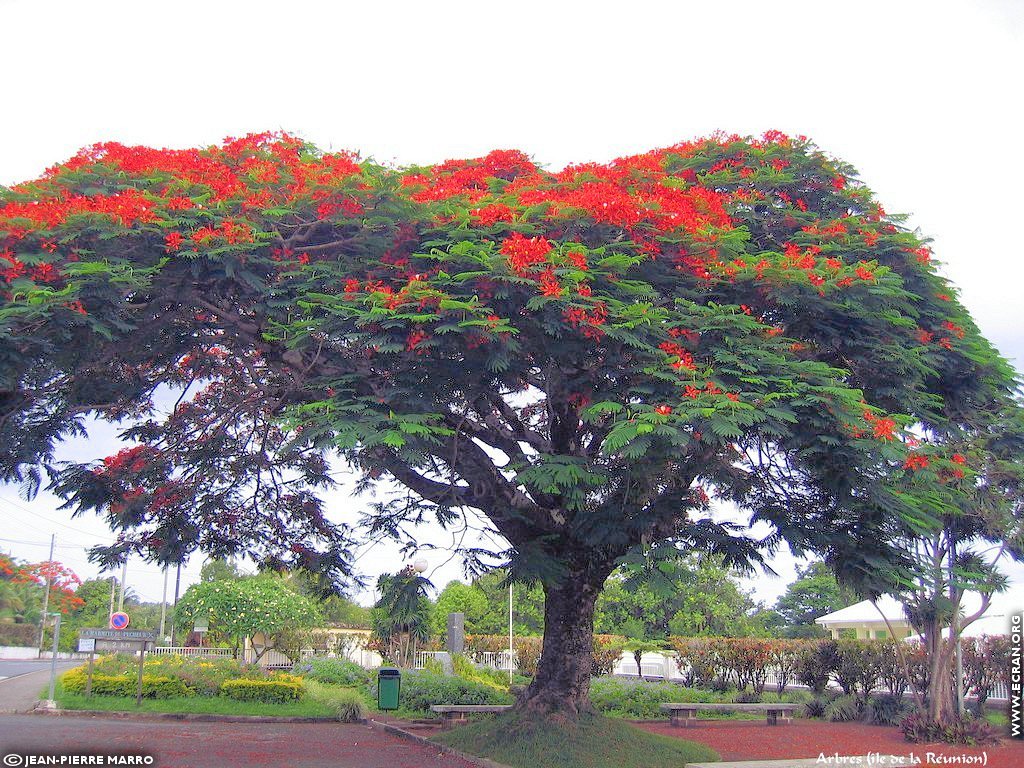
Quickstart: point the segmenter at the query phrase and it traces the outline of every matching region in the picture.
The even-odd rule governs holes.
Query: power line
[[[52,525],[56,525],[78,533],[83,533],[89,535],[97,535],[93,532],[68,525],[62,522],[50,519],[36,511],[22,505],[4,496],[0,496],[1,501],[36,517]]]
[[[42,542],[5,538],[0,537],[0,541],[19,544],[37,546],[47,546],[47,542]],[[69,544],[56,544],[56,548],[67,549],[85,549],[87,545]]]
[[[0,542],[45,548],[50,545],[46,542],[40,542],[6,538],[0,537]],[[84,553],[88,547],[80,545],[58,544],[54,545],[57,549],[78,550]],[[162,569],[143,568],[133,566],[132,573],[162,574]],[[85,557],[81,562],[94,566],[98,565],[90,561]]]

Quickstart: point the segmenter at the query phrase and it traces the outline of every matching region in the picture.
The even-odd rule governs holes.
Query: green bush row
[[[225,658],[194,658],[175,655],[151,655],[146,658],[144,670],[146,674],[179,679],[199,696],[217,696],[225,681],[238,678],[265,679],[268,673],[256,665]],[[97,657],[94,672],[111,675],[137,675],[137,657],[127,654],[114,654]]]
[[[254,701],[272,703],[282,703],[301,700],[305,691],[300,679],[272,679],[264,680],[244,679],[228,680],[221,687],[222,694],[230,698],[241,701]]]
[[[255,667],[228,660],[216,662],[175,659],[148,660],[144,665],[143,684],[143,696],[151,698],[167,698],[202,695],[211,696],[222,694],[238,700],[280,702],[294,701],[302,698],[304,688],[301,678],[280,673],[267,674]],[[93,669],[91,693],[103,696],[135,696],[137,689],[137,660],[124,656],[101,657]],[[84,665],[65,672],[61,679],[64,689],[70,693],[85,694],[88,672]]]
[[[13,646],[17,647],[36,646],[39,640],[39,629],[37,625],[31,624],[0,623],[0,646]]]
[[[171,698],[195,695],[195,690],[188,687],[181,679],[164,676],[144,674],[142,678],[142,696],[148,698]],[[91,692],[96,695],[107,696],[136,696],[138,689],[138,678],[131,675],[110,675],[99,673],[93,673]],[[61,679],[64,689],[70,693],[84,694],[87,686],[87,672],[83,666],[66,672]]]
[[[592,679],[590,695],[595,708],[606,715],[631,719],[657,719],[665,717],[659,706],[663,703],[726,703],[752,700],[765,703],[783,701],[798,703],[810,697],[806,692],[766,693],[755,696],[742,693],[729,694],[702,689],[696,689],[669,682],[642,681],[610,677]]]
[[[373,675],[370,671],[355,663],[346,659],[328,658],[311,658],[295,666],[294,672],[310,679],[329,684],[351,687],[365,687],[370,681]]]

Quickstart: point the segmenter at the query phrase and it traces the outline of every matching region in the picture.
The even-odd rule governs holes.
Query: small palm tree
[[[434,587],[430,581],[420,575],[410,566],[394,575],[383,575],[378,579],[377,588],[381,596],[374,608],[372,620],[375,633],[388,653],[389,658],[400,667],[412,667],[419,644],[428,641],[430,636],[430,603],[426,592]]]
[[[631,651],[636,662],[639,678],[643,680],[641,660],[644,653],[659,651],[664,650],[664,644],[660,642],[636,638],[627,640],[624,646],[625,650]]]

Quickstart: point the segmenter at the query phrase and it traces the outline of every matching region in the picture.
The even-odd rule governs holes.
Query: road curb
[[[441,743],[435,742],[428,738],[417,735],[386,722],[371,719],[370,722],[381,727],[388,732],[401,737],[430,747],[446,754],[450,754],[482,768],[511,768],[510,766],[482,757],[466,753]]]

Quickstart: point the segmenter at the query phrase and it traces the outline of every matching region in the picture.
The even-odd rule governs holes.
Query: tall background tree
[[[612,573],[596,602],[595,625],[598,632],[623,635],[630,638],[666,640],[670,635],[689,636],[742,637],[768,634],[774,617],[741,588],[736,575],[714,558],[700,555],[688,555],[677,559],[659,561],[655,574],[624,568]]]
[[[235,656],[240,658],[248,645],[254,649],[256,662],[269,650],[276,649],[288,653],[307,646],[302,635],[314,627],[322,625],[322,618],[315,604],[289,587],[285,579],[272,574],[263,574],[258,576],[207,581],[192,585],[183,595],[176,608],[176,619],[181,626],[189,626],[201,619],[205,620],[211,632],[233,644]]]
[[[783,623],[782,632],[788,637],[825,637],[828,633],[814,623],[815,619],[853,604],[861,599],[853,589],[840,585],[831,569],[822,560],[810,563],[799,570],[797,579],[787,586],[785,593],[776,601],[775,609]]]
[[[105,564],[137,551],[166,564],[197,548],[222,558],[242,550],[271,567],[298,567],[351,579],[351,532],[326,518],[318,493],[333,482],[328,457],[338,455],[361,474],[360,490],[388,478],[403,489],[368,506],[369,533],[407,539],[410,523],[430,518],[447,526],[481,513],[509,548],[497,554],[519,579],[539,581],[545,593],[543,653],[521,708],[571,718],[588,709],[594,608],[603,583],[623,559],[673,559],[680,549],[712,553],[728,564],[754,562],[784,542],[797,552],[816,552],[853,584],[886,566],[910,566],[908,554],[893,543],[905,520],[926,528],[938,523],[936,479],[904,483],[911,424],[941,434],[969,423],[976,429],[1013,396],[1014,373],[985,340],[936,267],[928,245],[881,207],[851,168],[805,141],[772,132],[759,139],[721,135],[617,160],[547,172],[515,150],[421,168],[390,169],[345,153],[327,154],[289,136],[254,135],[202,150],[158,150],[107,143],[88,148],[39,179],[5,191],[1,208],[0,466],[4,477],[37,489],[45,479],[78,511],[97,510],[121,534],[116,545],[96,553]],[[54,445],[83,431],[85,414],[130,421],[124,450],[97,463],[55,467]],[[749,514],[739,523],[716,519],[711,502],[721,498]],[[932,469],[955,468],[949,455],[935,453]],[[470,567],[496,562],[470,550]]]
[[[997,412],[992,420],[967,425],[959,432],[913,440],[914,448],[905,461],[911,483],[937,489],[919,496],[922,511],[940,524],[923,525],[915,516],[909,517],[894,541],[903,548],[912,565],[910,572],[881,569],[874,575],[873,589],[892,593],[903,601],[908,619],[927,652],[927,685],[924,698],[929,719],[945,725],[963,716],[963,669],[960,655],[962,631],[984,615],[995,595],[1008,587],[1000,566],[1011,558],[1020,560],[1024,545],[1024,524],[1021,513],[1024,508],[1024,463],[1024,423],[1018,410]],[[935,462],[935,456],[951,456],[951,463]],[[964,599],[970,591],[979,599],[974,604]]]

